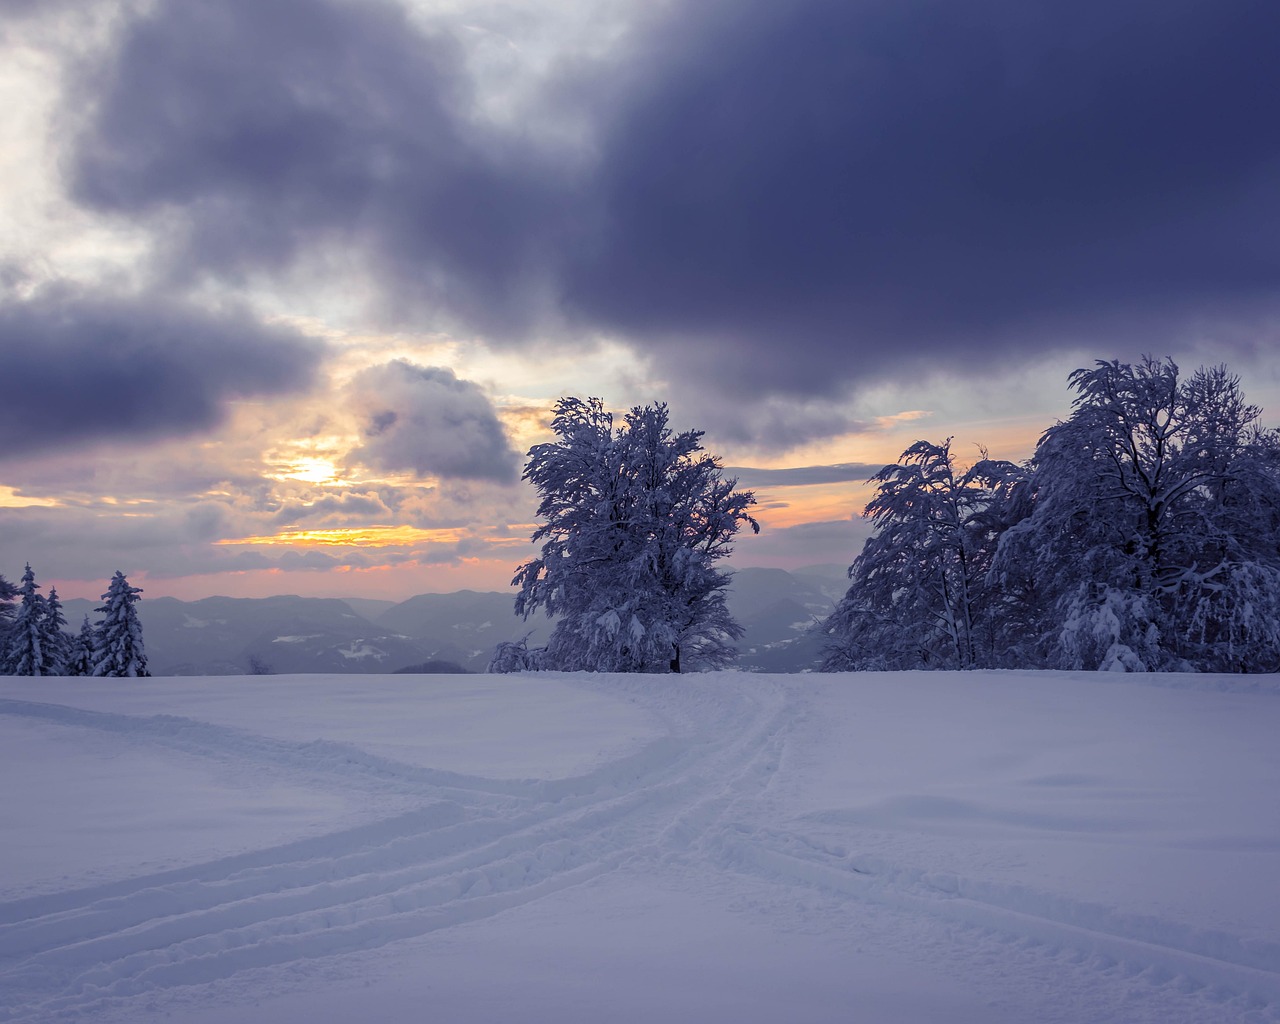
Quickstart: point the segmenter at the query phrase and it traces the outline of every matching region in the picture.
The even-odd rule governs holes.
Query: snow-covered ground
[[[725,673],[693,676],[325,676],[119,680],[0,680],[0,1020],[276,1024],[467,1022],[1125,1022],[1280,1022],[1280,680],[1274,677],[1110,677],[1041,673],[774,676]]]

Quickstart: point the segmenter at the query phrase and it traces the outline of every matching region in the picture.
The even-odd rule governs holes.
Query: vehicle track
[[[336,744],[299,744],[171,716],[138,717],[0,700],[0,711],[128,736],[196,756],[255,760],[320,775],[335,771],[375,789],[422,795],[423,807],[370,825],[172,871],[85,889],[0,904],[0,1020],[81,1018],[136,996],[221,980],[264,965],[299,964],[345,952],[369,949],[512,909],[670,847],[682,821],[698,819],[709,788],[719,785],[730,798],[739,778],[753,773],[763,751],[773,748],[786,718],[780,693],[743,694],[732,701],[731,728],[725,732],[725,703],[673,697],[663,707],[672,735],[581,776],[557,780],[487,780],[404,765]]]
[[[1247,1007],[1256,1020],[1280,1021],[1280,941],[1247,940],[1225,933],[1198,929],[1148,916],[1128,916],[1103,906],[1014,886],[942,872],[923,872],[874,858],[830,850],[798,833],[737,822],[724,824],[706,838],[706,848],[719,868],[751,874],[787,885],[805,885],[854,904],[874,904],[971,929],[982,929],[1008,940],[1059,954],[1069,950],[1077,967],[1103,973],[1119,966],[1127,976],[1144,975],[1151,984],[1175,987],[1184,994],[1200,994],[1216,1003]]]
[[[713,679],[697,684],[648,678],[610,681],[610,691],[644,706],[663,722],[668,735],[588,772],[557,780],[497,780],[438,771],[382,758],[345,744],[292,742],[187,719],[88,712],[49,704],[0,700],[0,712],[117,734],[196,757],[252,764],[415,798],[421,806],[367,825],[146,876],[0,904],[0,1021],[71,1020],[130,1013],[136,1002],[247,976],[264,968],[292,965],[303,973],[326,957],[376,948],[511,910],[627,866],[640,870],[675,861],[719,873],[741,873],[789,892],[800,884],[823,894],[854,918],[868,905],[969,933],[986,953],[995,942],[1010,946],[1000,957],[1032,959],[1087,978],[1080,988],[1123,992],[1132,978],[1207,1020],[1280,1021],[1280,941],[1251,940],[957,873],[924,870],[825,844],[788,817],[773,784],[807,708],[798,682],[756,679],[746,686]],[[968,944],[946,952],[961,973]]]

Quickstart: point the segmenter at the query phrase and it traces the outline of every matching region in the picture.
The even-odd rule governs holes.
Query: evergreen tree
[[[51,586],[49,595],[45,601],[45,614],[41,624],[41,636],[45,665],[45,675],[54,675],[59,676],[69,674],[68,665],[71,655],[71,637],[62,630],[67,622],[55,587]]]
[[[134,605],[140,598],[141,588],[131,586],[122,572],[117,571],[111,581],[107,592],[103,595],[104,605],[96,610],[104,615],[96,632],[93,656],[92,674],[97,677],[141,677],[149,675],[143,640],[141,623]]]
[[[27,562],[19,591],[20,603],[9,634],[6,659],[7,672],[14,675],[41,676],[48,674],[44,639],[45,599],[39,594],[32,567]]]
[[[679,671],[688,667],[711,668],[728,664],[743,630],[729,615],[724,597],[730,576],[714,566],[731,551],[729,544],[743,524],[760,529],[746,510],[756,502],[750,492],[735,491],[736,481],[722,479],[720,461],[702,450],[702,431],[671,432],[665,404],[632,409],[618,429],[599,399],[562,398],[556,405],[552,427],[560,440],[531,448],[524,475],[542,495],[538,514],[546,520],[531,539],[544,542],[539,556],[517,569],[516,612],[527,616],[539,608],[560,618],[544,651],[504,651],[495,663],[517,667],[528,659],[544,668],[603,671]]]
[[[19,589],[0,573],[0,674],[11,674],[8,665],[8,649],[14,618],[13,600],[19,596]]]
[[[67,668],[67,674],[73,676],[91,676],[93,672],[93,656],[95,641],[95,631],[87,615],[85,615],[78,634],[70,638]]]

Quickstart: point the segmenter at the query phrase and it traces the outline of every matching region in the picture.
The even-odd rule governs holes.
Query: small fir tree
[[[105,616],[96,631],[92,674],[96,677],[142,677],[149,676],[140,620],[134,607],[143,589],[129,585],[123,572],[117,571],[111,581],[107,592],[103,595],[104,605],[96,609]]]
[[[45,614],[41,623],[42,643],[45,666],[45,675],[55,675],[59,676],[68,674],[68,665],[71,655],[71,638],[63,629],[67,622],[55,587],[51,586],[49,595],[45,602]]]
[[[7,661],[8,644],[14,619],[14,609],[12,605],[13,600],[19,596],[19,589],[0,574],[0,674],[5,674],[9,672]]]
[[[70,638],[67,668],[67,674],[73,676],[91,676],[93,672],[93,655],[95,639],[95,631],[89,620],[89,615],[85,615],[78,635]]]
[[[8,639],[6,661],[7,673],[14,675],[41,676],[48,674],[44,637],[43,621],[46,615],[46,601],[39,593],[32,568],[27,562],[19,590],[20,602]]]

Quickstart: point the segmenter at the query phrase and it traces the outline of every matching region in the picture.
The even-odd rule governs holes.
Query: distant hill
[[[544,643],[551,629],[548,620],[539,614],[526,622],[513,614],[514,593],[463,591],[447,594],[423,594],[398,603],[365,599],[320,599],[287,595],[259,599],[215,597],[189,602],[168,598],[143,599],[138,605],[151,671],[157,675],[195,675],[273,673],[360,673],[484,671],[496,644],[529,635],[530,645]],[[821,655],[820,644],[805,632],[809,625],[827,615],[843,590],[841,568],[822,566],[790,573],[777,569],[745,568],[734,571],[729,607],[747,631],[740,645],[739,667],[754,671],[791,672],[813,667]],[[69,629],[77,632],[84,614],[96,621],[97,601],[71,599],[64,604]]]
[[[832,611],[835,601],[844,591],[838,581],[825,576],[790,573],[780,569],[744,568],[735,571],[728,601],[731,612],[744,628],[745,634],[739,645],[738,667],[751,671],[794,672],[812,668],[821,660],[822,642],[808,631]]]
[[[188,603],[171,598],[143,599],[137,606],[143,629],[152,674],[177,675],[234,674],[260,672],[388,672],[412,662],[425,661],[430,654],[410,638],[375,626],[343,600],[308,598],[289,595],[258,599],[214,597]],[[82,612],[67,601],[69,626],[78,628]],[[95,603],[85,601],[90,611]]]

